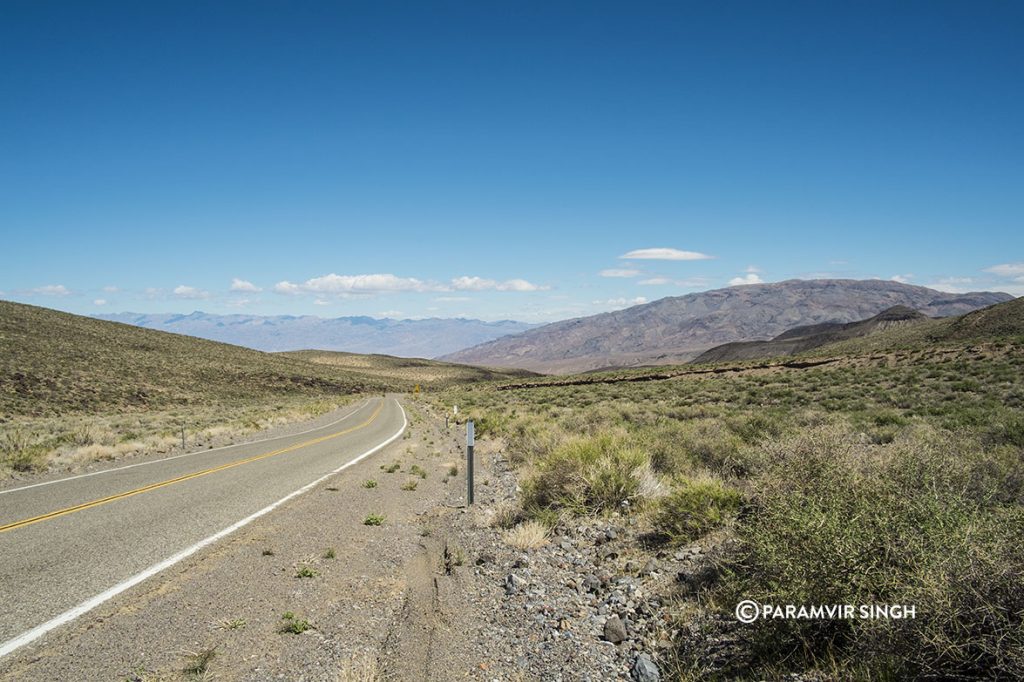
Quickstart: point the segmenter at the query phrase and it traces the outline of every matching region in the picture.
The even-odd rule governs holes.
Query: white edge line
[[[52,630],[70,622],[125,591],[183,560],[202,549],[234,532],[275,509],[286,502],[310,490],[324,481],[382,449],[400,437],[408,425],[404,408],[396,401],[402,413],[403,425],[394,435],[343,465],[249,516],[127,579],[48,621],[0,645],[0,659],[41,637]]]
[[[181,454],[122,466],[28,485],[10,489],[0,490],[0,495],[29,489],[123,470],[141,466],[149,465],[231,448],[239,447],[303,435],[333,426],[353,416],[371,402],[367,400],[349,413],[330,423],[293,434],[270,437],[243,443],[238,443]]]

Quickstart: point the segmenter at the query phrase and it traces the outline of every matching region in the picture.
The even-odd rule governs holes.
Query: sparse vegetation
[[[371,513],[366,516],[364,520],[364,525],[373,526],[380,526],[386,521],[386,517],[384,515],[375,513]]]
[[[422,479],[427,479],[427,472],[423,468],[415,464],[410,467],[409,472],[410,475],[417,476]]]
[[[681,595],[676,627],[682,632],[710,632],[709,637],[681,637],[677,643],[677,667],[692,677],[772,679],[795,673],[824,674],[828,679],[1024,677],[1024,598],[1017,586],[1024,571],[1024,481],[1019,474],[1024,460],[1024,345],[1004,337],[956,345],[942,325],[929,323],[891,334],[900,344],[888,350],[882,334],[846,343],[848,356],[787,367],[776,361],[753,361],[712,368],[658,368],[529,380],[509,390],[469,386],[453,388],[438,399],[439,406],[457,403],[493,436],[505,440],[510,460],[521,466],[522,498],[495,511],[488,523],[505,529],[508,543],[526,547],[546,526],[575,515],[634,515],[652,542],[699,543],[719,548],[716,576],[692,595]],[[918,615],[912,620],[769,621],[746,627],[730,660],[706,667],[717,623],[736,623],[731,610],[744,597],[768,603],[914,604]]]
[[[202,678],[207,672],[210,664],[216,655],[216,647],[211,647],[200,650],[196,652],[187,654],[188,662],[182,672],[187,676],[193,679]]]
[[[397,462],[393,462],[388,465],[381,465],[380,469],[389,474],[397,472],[401,469],[401,463]]]
[[[364,481],[362,485],[363,488],[371,489],[377,487],[377,481],[373,479],[369,479]]]
[[[290,634],[301,634],[313,627],[308,620],[300,618],[290,611],[282,615],[279,632]]]
[[[323,557],[325,559],[336,559],[336,551],[334,547],[330,547],[324,552]]]
[[[401,489],[404,491],[416,491],[418,483],[416,480],[409,480],[402,484]]]
[[[307,565],[300,565],[296,571],[295,577],[300,578],[312,578],[318,576],[319,572],[313,568]]]
[[[543,524],[536,521],[527,521],[505,531],[504,536],[505,542],[516,549],[523,550],[529,550],[537,548],[547,544],[549,529]]]

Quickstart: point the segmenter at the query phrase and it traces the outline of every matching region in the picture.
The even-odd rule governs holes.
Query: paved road
[[[404,412],[395,399],[373,398],[356,407],[342,420],[310,432],[203,453],[46,485],[0,492],[0,655],[4,654],[34,628],[47,627],[107,591],[159,569],[159,565],[281,500],[399,435],[406,424]]]

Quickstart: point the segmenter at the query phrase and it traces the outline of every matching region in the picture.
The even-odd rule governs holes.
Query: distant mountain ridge
[[[913,325],[932,319],[917,311],[899,304],[865,320],[848,323],[831,322],[793,328],[767,341],[734,342],[714,347],[704,352],[691,362],[695,364],[718,362],[726,362],[794,355],[835,342],[863,337],[897,327]]]
[[[405,357],[431,358],[533,328],[538,325],[508,320],[493,322],[460,318],[434,318],[411,320],[379,319],[366,316],[323,318],[316,316],[297,316],[217,315],[196,311],[189,314],[147,314],[128,312],[93,316],[98,319],[202,338],[265,351],[291,351],[307,349],[383,354]]]
[[[1006,293],[980,292],[953,294],[892,281],[827,279],[823,280],[791,280],[769,284],[744,285],[668,298],[614,312],[553,323],[442,357],[450,361],[497,367],[513,367],[551,373],[569,373],[603,368],[685,363],[709,348],[726,343],[769,339],[795,327],[827,323],[848,323],[864,320],[899,304],[933,318],[958,315],[1014,298]]]

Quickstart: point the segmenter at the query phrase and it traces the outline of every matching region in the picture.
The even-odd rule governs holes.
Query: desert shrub
[[[526,550],[538,548],[546,544],[549,531],[547,526],[537,521],[527,521],[504,532],[504,538],[505,542],[514,548],[521,550]]]
[[[725,485],[719,478],[705,477],[683,478],[673,481],[673,490],[657,502],[657,510],[653,518],[654,534],[660,539],[675,543],[692,541],[721,526],[734,516],[740,505],[741,497],[738,491]]]
[[[728,427],[747,444],[755,444],[766,438],[776,438],[783,434],[784,428],[783,418],[779,414],[761,411],[750,413],[744,413],[730,417],[727,421]]]
[[[600,436],[572,438],[551,452],[549,456],[536,462],[536,471],[523,485],[523,505],[528,515],[535,518],[543,510],[563,510],[575,513],[594,513],[616,509],[624,502],[637,500],[643,468],[650,463],[644,451],[630,445],[623,436],[606,434]]]
[[[680,433],[681,440],[692,461],[714,472],[728,476],[746,476],[754,469],[754,462],[751,456],[753,451],[745,447],[741,439],[727,427],[723,421],[716,419],[700,419],[686,424],[686,429]]]
[[[1019,546],[1024,534],[1024,514],[1018,504],[1003,505],[1012,469],[968,441],[918,428],[905,432],[891,445],[881,448],[860,445],[848,430],[829,425],[764,447],[763,471],[752,483],[750,499],[753,509],[736,523],[743,552],[719,588],[725,604],[747,598],[770,604],[907,604],[918,609],[914,620],[761,620],[745,629],[756,662],[787,660],[794,666],[843,662],[900,678],[935,674],[973,677],[995,669],[1007,678],[1024,676],[1024,598],[1014,586],[1024,577],[1024,553]]]

